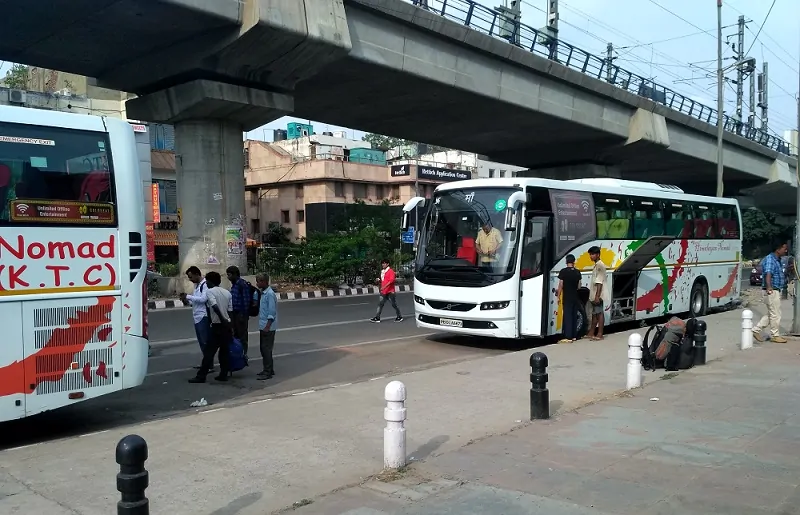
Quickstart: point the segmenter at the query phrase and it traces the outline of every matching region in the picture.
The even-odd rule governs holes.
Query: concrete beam
[[[629,125],[629,133],[625,145],[630,146],[634,145],[641,146],[654,146],[666,148],[670,146],[670,140],[666,122],[664,116],[641,108],[638,108],[631,117]]]
[[[240,125],[245,132],[275,120],[292,112],[294,107],[293,98],[288,95],[205,80],[197,80],[130,100],[126,104],[128,118],[170,124],[190,120],[224,120],[234,122]]]
[[[601,177],[620,179],[621,175],[620,171],[614,167],[600,164],[578,164],[565,166],[544,168],[521,171],[516,174],[521,177],[530,177],[543,178],[557,180],[564,180]]]

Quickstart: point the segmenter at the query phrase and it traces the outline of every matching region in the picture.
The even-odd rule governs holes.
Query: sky
[[[617,65],[670,88],[716,109],[717,0],[559,0],[560,12],[559,38],[596,55],[604,56],[609,42],[614,45]],[[756,60],[759,72],[764,61],[769,62],[769,131],[782,137],[785,130],[797,128],[798,59],[800,31],[799,0],[723,0],[722,18],[724,38],[729,35],[734,43],[738,17],[743,14],[748,22],[745,34],[745,47]],[[534,28],[545,26],[547,0],[522,0],[522,22]],[[247,138],[272,141],[272,129],[286,127],[287,122],[309,122],[291,117],[284,117],[248,133]],[[315,132],[344,130],[357,140],[365,134],[356,127],[346,128],[312,121]],[[729,80],[725,89],[725,112],[731,114],[735,109],[735,86]],[[724,67],[733,64],[733,48],[726,44],[723,49]],[[743,117],[747,116],[750,86],[746,83]],[[484,5],[493,6],[505,0],[479,0]],[[4,62],[0,67],[0,75],[11,66]],[[733,69],[726,74],[727,79],[734,79],[736,75]],[[431,6],[441,2],[430,0]],[[461,4],[465,0],[450,0]]]

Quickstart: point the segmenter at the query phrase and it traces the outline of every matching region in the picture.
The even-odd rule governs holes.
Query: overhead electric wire
[[[759,28],[758,32],[756,35],[747,51],[744,55],[749,55],[749,54],[758,38],[774,7],[777,0],[773,0],[771,5],[765,17],[764,21]]]
[[[692,22],[686,19],[667,8],[662,5],[654,0],[648,0],[652,3],[673,16],[679,19],[705,33],[711,35],[706,31]],[[716,36],[712,34],[712,38],[716,40]],[[715,32],[718,29],[714,29]]]

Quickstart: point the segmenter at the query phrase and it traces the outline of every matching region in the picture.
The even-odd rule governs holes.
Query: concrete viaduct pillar
[[[293,100],[291,96],[210,81],[198,80],[134,99],[126,103],[129,117],[174,124],[178,204],[182,212],[182,218],[178,233],[179,243],[179,262],[182,272],[193,264],[205,272],[213,270],[220,272],[223,278],[225,269],[231,265],[237,266],[246,274],[246,257],[244,246],[247,231],[244,206],[245,187],[243,149],[243,133],[288,114],[293,111]]]

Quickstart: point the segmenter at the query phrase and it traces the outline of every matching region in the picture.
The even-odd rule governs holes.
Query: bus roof
[[[564,189],[597,193],[628,195],[659,198],[666,199],[734,205],[738,205],[738,200],[731,198],[720,198],[689,194],[675,186],[610,178],[597,178],[577,179],[564,181],[540,178],[514,177],[508,178],[474,179],[452,182],[439,185],[436,191],[489,187],[542,187],[550,189]]]
[[[107,132],[106,123],[108,117],[83,114],[68,113],[51,110],[29,108],[12,106],[0,105],[0,122],[5,122],[71,129],[102,132]]]

